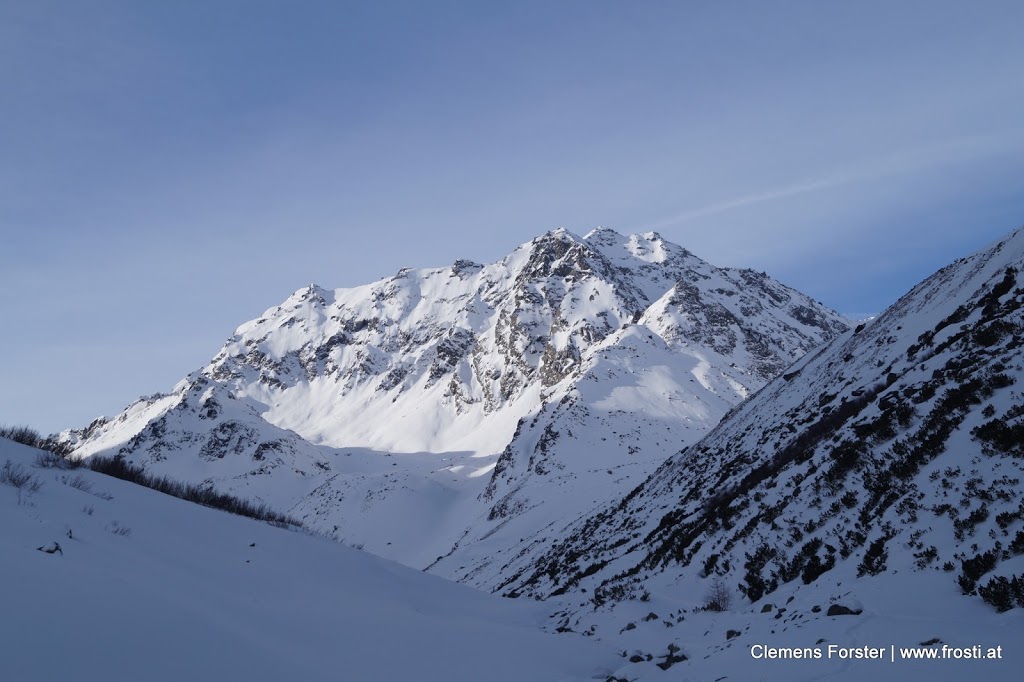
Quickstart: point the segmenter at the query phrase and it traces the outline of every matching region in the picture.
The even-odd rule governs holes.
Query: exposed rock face
[[[1014,584],[1013,568],[1024,553],[1024,398],[1020,387],[1024,384],[1024,228],[989,249],[948,266],[914,288],[874,322],[860,326],[802,359],[733,411],[706,437],[675,455],[628,495],[580,521],[552,530],[547,541],[503,567],[498,587],[507,593],[545,596],[586,590],[597,605],[631,597],[639,587],[656,592],[660,585],[699,593],[709,579],[724,580],[754,602],[784,587],[841,583],[846,591],[859,578],[920,572],[947,574],[962,592],[999,602],[1001,586]],[[726,335],[704,336],[723,349],[731,341]]]
[[[527,538],[554,519],[586,511],[597,501],[631,488],[668,455],[703,436],[724,414],[800,356],[849,329],[843,317],[761,273],[715,267],[653,233],[626,237],[600,228],[582,239],[564,230],[546,233],[489,266],[461,260],[444,269],[402,270],[392,277],[358,288],[329,290],[311,284],[237,329],[210,364],[186,378],[170,395],[141,400],[117,417],[61,437],[78,455],[119,454],[166,474],[274,498],[277,507],[308,516],[306,524],[360,540],[369,549],[473,581],[487,582],[491,563],[508,544],[464,558],[465,546],[505,532],[496,528],[525,513],[515,532]],[[468,501],[446,517],[430,547],[412,556],[374,536],[368,516],[394,504],[398,494],[429,495],[432,510],[440,493],[425,490],[443,484]],[[413,467],[379,458],[356,468],[335,448],[375,453],[427,453]],[[406,500],[386,517],[414,514],[418,502]]]

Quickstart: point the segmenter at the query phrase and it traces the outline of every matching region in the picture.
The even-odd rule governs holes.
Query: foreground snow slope
[[[627,236],[600,228],[582,238],[561,229],[542,235],[488,266],[461,260],[446,268],[401,271],[392,277],[358,288],[329,290],[310,285],[238,329],[208,366],[184,379],[170,394],[141,399],[117,416],[60,436],[74,456],[121,455],[154,473],[207,484],[277,506],[321,531],[405,564],[488,587],[505,556],[554,523],[583,513],[637,485],[670,454],[702,437],[725,413],[798,357],[849,328],[837,313],[758,272],[715,267],[653,233]]]
[[[600,680],[617,664],[605,649],[576,635],[549,635],[538,630],[543,616],[534,602],[502,600],[322,539],[205,508],[92,472],[33,468],[37,451],[0,438],[0,468],[8,461],[32,472],[44,485],[32,494],[0,484],[0,572],[4,585],[0,625],[0,679],[7,680],[328,680]],[[64,554],[48,554],[36,549],[57,541]]]
[[[836,569],[843,574],[827,585],[786,584],[766,600],[754,606],[736,601],[725,612],[706,612],[693,608],[705,597],[692,594],[684,584],[658,588],[648,600],[622,600],[596,610],[586,594],[557,597],[544,602],[558,608],[558,626],[584,633],[620,652],[620,659],[610,679],[639,682],[736,680],[740,681],[803,682],[834,680],[842,682],[928,680],[932,682],[967,682],[980,679],[1002,682],[1018,682],[1024,659],[1024,609],[1000,614],[978,600],[960,596],[946,574],[899,573],[881,575],[869,581],[858,580],[854,572]],[[981,652],[1001,656],[989,659],[942,658],[944,648]],[[829,647],[844,650],[874,648],[882,650],[878,659],[853,658]],[[779,650],[810,651],[810,659],[779,658]],[[829,615],[829,609],[839,604],[858,615]],[[677,658],[666,671],[662,669],[670,652]],[[775,658],[766,658],[767,649],[775,649]],[[912,658],[918,655],[938,657],[934,659]]]

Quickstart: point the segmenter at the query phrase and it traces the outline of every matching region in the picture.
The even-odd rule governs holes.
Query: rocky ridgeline
[[[561,229],[542,235],[488,266],[460,259],[448,268],[399,271],[395,276],[357,288],[329,290],[312,284],[238,329],[211,362],[166,394],[140,400],[118,416],[60,436],[76,456],[120,455],[159,474],[223,487],[307,516],[306,524],[367,543],[367,547],[421,567],[427,562],[404,555],[402,542],[377,542],[376,518],[420,515],[420,503],[436,510],[436,494],[425,491],[420,469],[390,460],[387,478],[354,467],[338,450],[355,448],[376,453],[432,453],[439,463],[428,471],[431,486],[454,483],[447,471],[465,471],[456,497],[474,499],[446,517],[447,528],[437,531],[435,570],[483,585],[491,582],[512,548],[555,521],[568,519],[632,488],[669,455],[702,437],[723,415],[798,358],[848,329],[847,322],[833,311],[761,273],[712,266],[654,233],[626,236],[601,228],[582,238]],[[496,538],[478,556],[467,557],[462,549],[488,538]],[[341,510],[356,497],[365,502]],[[499,529],[520,516],[515,528]]]
[[[545,596],[587,593],[590,607],[630,600],[666,584],[699,596],[716,579],[755,603],[785,586],[848,584],[856,579],[885,574],[941,573],[964,594],[980,596],[1001,611],[1024,603],[1024,576],[1013,574],[1016,556],[1024,554],[1024,388],[1024,230],[1019,230],[996,246],[946,267],[908,293],[873,323],[862,325],[801,360],[726,417],[709,435],[671,458],[630,494],[560,531],[544,550],[503,568],[504,579],[496,586],[507,594]]]

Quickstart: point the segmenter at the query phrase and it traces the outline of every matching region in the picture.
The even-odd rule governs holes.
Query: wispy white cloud
[[[646,226],[639,231],[655,230],[680,224],[700,218],[730,211],[735,209],[775,200],[791,197],[837,186],[852,181],[851,178],[837,178],[806,181],[767,190],[681,212],[675,215],[663,219]]]
[[[951,139],[930,145],[899,151],[878,159],[815,179],[807,179],[682,211],[644,226],[637,231],[657,230],[763,203],[775,201],[858,183],[927,170],[935,167],[954,164],[988,156],[1010,152],[1024,147],[1024,129],[1014,129]]]

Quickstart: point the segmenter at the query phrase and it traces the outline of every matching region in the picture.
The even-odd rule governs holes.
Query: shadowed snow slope
[[[550,635],[538,630],[543,617],[535,602],[503,600],[301,532],[286,530],[199,506],[85,470],[36,469],[33,464],[37,451],[0,438],[0,468],[8,461],[35,475],[44,485],[33,494],[0,483],[0,574],[4,580],[3,616],[0,620],[0,679],[24,682],[50,680],[114,681],[247,680],[552,680],[603,679],[617,657],[576,635]],[[48,554],[36,548],[59,542],[61,553]]]

